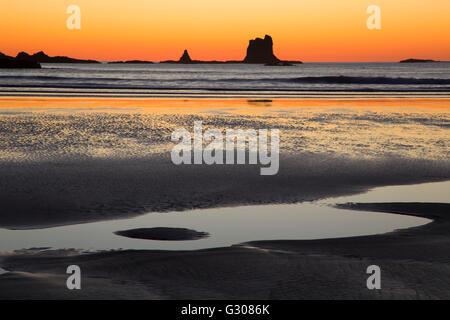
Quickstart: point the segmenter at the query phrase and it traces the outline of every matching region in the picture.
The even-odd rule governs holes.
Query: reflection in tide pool
[[[379,197],[385,201],[400,201],[447,202],[450,182],[413,185],[377,188],[363,195],[336,198],[318,202],[286,205],[268,205],[192,210],[193,211],[162,213],[151,213],[131,219],[117,220],[35,230],[0,230],[0,251],[11,251],[17,249],[35,247],[70,248],[93,250],[116,249],[146,249],[187,250],[227,246],[253,240],[296,239],[312,239],[346,237],[390,232],[396,229],[414,227],[428,223],[430,220],[422,218],[402,215],[335,209],[328,204],[349,201],[379,202]],[[174,227],[187,228],[210,233],[209,238],[192,241],[156,241],[125,238],[114,234],[115,231],[137,228],[152,228],[154,227]],[[437,192],[423,192],[427,190],[434,190]],[[391,196],[386,199],[386,193]]]

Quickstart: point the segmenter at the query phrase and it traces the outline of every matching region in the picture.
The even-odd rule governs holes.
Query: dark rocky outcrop
[[[182,64],[191,64],[198,63],[196,64],[207,63],[219,63],[221,62],[209,61],[211,62],[206,61],[202,61],[194,60],[191,59],[187,50],[184,50],[183,54],[180,58],[179,60],[167,60],[159,62],[161,63]]]
[[[241,62],[246,63],[250,63],[263,64],[266,66],[293,66],[296,64],[301,64],[301,61],[283,61],[279,59],[274,55],[273,50],[273,42],[271,36],[265,35],[264,39],[258,38],[249,41],[249,45],[247,49],[247,53],[245,59]]]
[[[64,56],[59,56],[51,57],[46,54],[42,51],[39,52],[32,55],[31,55],[25,52],[20,52],[16,57],[16,59],[26,61],[30,61],[38,63],[99,63],[98,61],[92,60],[88,60],[76,59]]]
[[[187,64],[191,63],[193,62],[189,55],[187,50],[184,50],[184,52],[180,59],[179,59],[178,63]]]
[[[272,39],[269,35],[265,35],[264,39],[258,38],[249,41],[249,44],[247,50],[247,54],[243,62],[246,63],[254,63],[271,64],[276,63],[280,61],[273,53],[273,43]]]
[[[12,69],[20,68],[41,68],[40,64],[36,62],[32,61],[28,61],[19,59],[9,56],[6,55],[0,52],[0,68],[14,68]]]
[[[13,57],[9,56],[6,55],[1,52],[0,53],[0,59],[13,59]]]
[[[4,59],[0,58],[0,68],[10,68],[15,69],[22,68],[20,69],[28,68],[32,68],[34,69],[41,68],[41,66],[39,63],[32,61],[28,61],[17,59]]]
[[[242,61],[231,60],[227,61],[209,61],[193,60],[191,59],[187,50],[184,50],[184,53],[178,61],[174,60],[169,60],[159,62],[161,63],[170,63],[174,64],[178,63],[185,64],[222,64],[243,63],[247,63],[264,64],[268,66],[291,66],[297,64],[301,64],[301,61],[283,61],[279,59],[274,55],[273,50],[273,42],[271,36],[265,35],[264,39],[258,38],[249,41],[249,45],[247,49],[247,54],[244,60]]]
[[[41,68],[41,63],[99,63],[98,61],[92,60],[88,60],[76,59],[64,56],[59,56],[51,57],[46,54],[42,51],[41,51],[31,55],[25,52],[18,53],[16,57],[11,57],[4,54],[0,52],[0,68]]]
[[[409,59],[401,60],[400,63],[423,63],[436,62],[438,62],[434,60],[420,59],[415,59],[411,58]]]

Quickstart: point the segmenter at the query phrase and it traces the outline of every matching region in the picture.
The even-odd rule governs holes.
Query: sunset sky
[[[278,58],[287,60],[320,61],[394,61],[406,58],[422,58],[442,60],[450,60],[450,0],[235,0],[49,0],[0,0],[0,52],[15,56],[20,51],[35,52],[43,50],[50,55],[66,55],[78,58],[91,58],[99,60],[129,60],[133,59],[152,60],[179,59],[184,49],[188,49],[192,59],[213,60],[226,60],[243,59],[249,39],[270,34],[274,40],[274,51]],[[69,30],[66,26],[66,8],[74,3],[81,8],[81,30]],[[370,30],[366,27],[367,7],[374,4],[380,6],[382,17],[381,30]]]

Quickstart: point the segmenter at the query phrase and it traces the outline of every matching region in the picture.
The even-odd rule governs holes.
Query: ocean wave
[[[360,92],[364,93],[395,92],[450,92],[450,78],[429,78],[419,77],[415,78],[389,77],[340,76],[311,76],[295,77],[291,74],[283,77],[260,75],[262,74],[233,76],[213,75],[189,76],[153,74],[109,74],[103,74],[63,74],[59,75],[49,74],[0,74],[0,95],[11,94],[32,93],[41,88],[41,94],[51,94],[61,93],[61,89],[66,89],[70,93],[80,93],[79,90],[107,90],[111,93],[125,94],[127,90],[132,90],[131,94],[138,96],[142,94],[149,94],[148,90],[160,94],[164,91],[183,90],[187,94],[200,90],[206,92],[240,92],[244,91],[261,92]]]
[[[304,77],[287,79],[285,80],[289,82],[314,84],[381,84],[404,85],[423,85],[427,84],[434,85],[446,85],[450,84],[450,79],[428,78],[404,78],[382,77],[369,77],[347,76],[340,76],[326,76],[308,77]]]
[[[190,78],[182,77],[165,78],[155,77],[139,77],[133,78],[128,76],[124,77],[74,77],[60,76],[38,75],[0,75],[0,80],[35,80],[79,81],[89,81],[110,82],[121,81],[152,82],[184,82],[188,83],[193,82],[221,82],[252,83],[259,82],[263,83],[268,82],[283,82],[313,84],[382,84],[415,85],[450,85],[450,78],[423,78],[379,77],[343,76],[344,75],[334,76],[313,76],[289,78],[258,77],[232,77],[228,78],[212,77],[194,77]]]

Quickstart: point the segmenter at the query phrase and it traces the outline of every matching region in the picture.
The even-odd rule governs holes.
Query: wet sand
[[[136,99],[18,98],[0,98],[0,203],[2,208],[0,227],[12,229],[42,228],[54,226],[135,216],[143,213],[243,205],[300,202],[363,192],[372,187],[438,181],[450,179],[450,169],[447,144],[449,123],[448,112],[450,99],[311,99],[262,101],[225,99],[218,100],[200,99],[192,100]],[[169,156],[174,144],[170,138],[173,131],[180,128],[192,129],[194,121],[203,121],[204,129],[215,128],[223,131],[232,128],[280,128],[280,171],[273,177],[259,176],[260,165],[229,166],[225,165],[174,165]]]
[[[450,176],[448,156],[448,99],[323,100],[283,101],[167,101],[97,99],[5,98],[0,100],[0,177],[0,227],[12,229],[38,228],[127,217],[148,212],[273,203],[293,203],[364,192],[372,187],[448,180]],[[261,241],[221,248],[193,251],[167,251],[135,250],[100,252],[87,254],[73,250],[56,250],[36,249],[0,254],[0,266],[10,272],[0,275],[0,299],[114,298],[171,299],[420,299],[450,298],[450,286],[448,205],[428,204],[359,204],[352,208],[414,215],[434,219],[433,223],[417,228],[376,236],[303,241],[299,240]],[[270,178],[259,175],[258,166],[174,166],[167,155],[171,148],[170,132],[181,127],[191,128],[194,120],[203,120],[206,126],[220,128],[278,128],[282,130],[279,174]],[[66,267],[75,263],[82,268],[83,288],[79,293],[65,289]],[[366,267],[372,264],[380,265],[382,272],[382,290],[371,291],[366,288]]]
[[[364,192],[373,187],[379,186],[441,181],[450,177],[450,167],[447,162],[427,160],[393,158],[379,159],[355,159],[323,155],[300,154],[296,156],[280,156],[280,172],[274,176],[259,176],[259,167],[248,165],[230,166],[218,165],[174,166],[168,156],[156,156],[143,159],[77,159],[16,163],[0,163],[0,201],[2,208],[0,227],[11,229],[30,229],[129,217],[150,212],[163,212],[251,204],[295,203]]]
[[[450,205],[430,203],[383,203],[378,204],[355,204],[345,206],[354,209],[408,214],[433,219],[432,223],[420,227],[402,230],[383,235],[304,241],[261,241],[247,243],[225,248],[193,251],[139,251],[131,250],[81,254],[74,250],[27,250],[0,255],[0,264],[11,272],[0,277],[0,299],[88,298],[101,299],[109,297],[124,297],[160,299],[450,299]],[[74,263],[80,266],[86,281],[81,292],[70,292],[62,290],[65,286],[64,268]],[[373,263],[380,266],[382,274],[382,290],[368,290],[366,286],[366,268]]]

